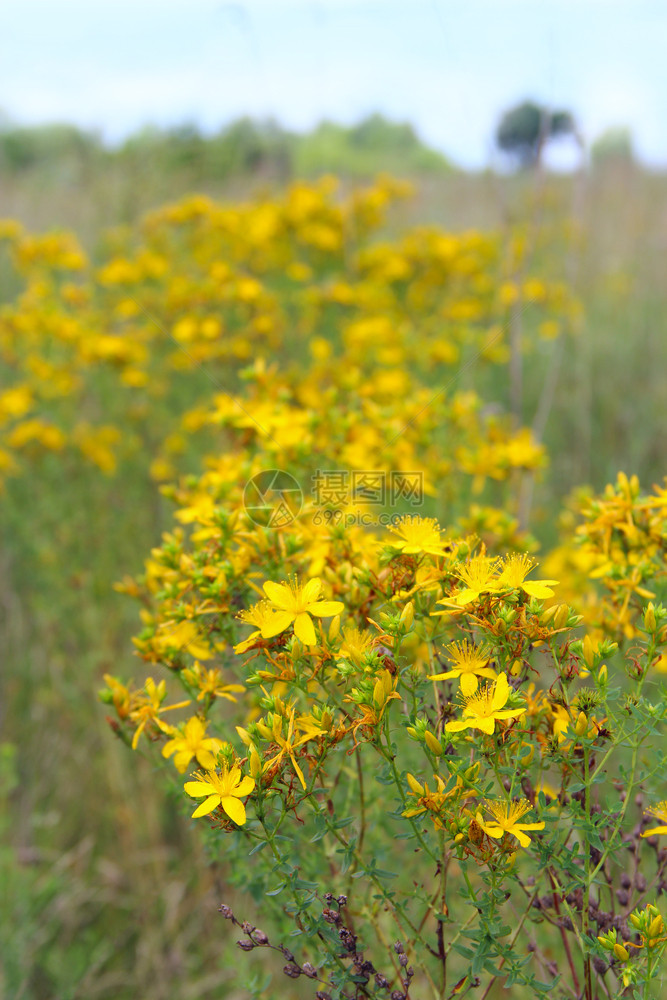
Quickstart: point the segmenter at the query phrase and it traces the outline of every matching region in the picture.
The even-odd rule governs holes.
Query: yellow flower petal
[[[479,597],[479,591],[475,591],[467,588],[456,595],[451,599],[460,606],[463,606],[471,603]],[[445,602],[437,602],[441,604]]]
[[[285,585],[268,581],[263,584],[263,589],[269,599],[274,605],[283,610],[293,610],[294,606],[294,600],[293,595],[289,588]]]
[[[209,750],[202,746],[200,746],[197,750],[195,755],[198,762],[205,770],[213,771],[216,766],[216,755]]]
[[[185,783],[184,788],[187,794],[195,798],[204,796],[208,796],[212,794],[212,785],[205,781],[190,781]]]
[[[317,645],[317,639],[312,620],[307,613],[303,612],[296,616],[294,623],[294,632],[298,639],[306,645]]]
[[[502,708],[507,702],[509,695],[509,686],[506,674],[501,672],[495,684],[492,701],[492,708],[494,712],[498,709]]]
[[[478,685],[478,680],[475,674],[469,672],[460,674],[460,685],[462,693],[465,697],[469,697],[473,695],[477,689]]]
[[[174,764],[180,773],[184,773],[193,757],[192,751],[185,747],[177,752],[174,757]]]
[[[294,619],[294,613],[287,611],[277,611],[271,617],[262,627],[259,634],[266,639],[273,637],[286,629],[291,624]]]
[[[255,781],[251,776],[245,775],[237,787],[230,793],[235,796],[244,796],[251,793],[255,787]]]
[[[477,717],[471,721],[475,728],[480,730],[487,735],[493,735],[495,731],[495,722],[493,718],[483,718]]]
[[[655,834],[667,834],[667,826],[659,826],[652,828],[648,829],[641,834],[642,838],[649,837]]]
[[[239,799],[232,796],[225,796],[220,799],[220,803],[225,812],[237,825],[241,826],[245,824],[246,820],[246,813],[244,805]]]
[[[499,826],[492,826],[481,823],[480,825],[481,827],[487,835],[495,839],[500,839],[504,834],[504,830]]]
[[[469,728],[475,724],[475,722],[463,720],[457,720],[446,723],[445,730],[448,732],[459,732]]]
[[[167,742],[162,749],[162,755],[164,758],[168,758],[175,753],[181,741],[180,739],[172,739]]]
[[[454,670],[427,676],[427,680],[435,681],[449,679],[453,677],[458,676],[458,671]]]
[[[524,582],[521,586],[524,591],[530,596],[540,600],[553,596],[555,592],[546,584],[557,584],[559,581],[544,580],[546,581],[530,581]]]
[[[199,805],[192,814],[192,818],[197,818],[211,813],[220,805],[221,799],[219,794],[212,794],[205,801],[199,804]]]
[[[321,588],[321,580],[318,578],[314,578],[307,583],[303,588],[301,594],[301,598],[302,606],[305,606],[316,601],[319,595]]]
[[[309,614],[319,617],[331,617],[341,613],[344,609],[344,603],[336,601],[326,601],[322,600],[312,604],[308,608]]]

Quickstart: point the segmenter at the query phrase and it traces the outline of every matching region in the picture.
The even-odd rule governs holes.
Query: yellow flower
[[[373,648],[374,642],[374,637],[370,632],[359,629],[353,626],[347,625],[343,629],[343,641],[339,649],[336,654],[336,659],[348,659],[357,666],[360,666],[363,656]]]
[[[128,687],[109,674],[104,674],[104,679],[110,691],[111,696],[111,700],[118,715],[122,719],[127,718],[132,708],[132,700],[133,694]],[[136,699],[136,691],[134,695]]]
[[[205,774],[198,772],[197,779],[185,783],[184,788],[187,794],[194,798],[207,797],[193,812],[192,817],[197,818],[209,814],[219,807],[240,827],[246,822],[246,814],[244,804],[238,800],[251,793],[256,785],[254,779],[249,776],[242,776],[238,766],[233,766],[230,770],[225,763],[221,772],[207,770]]]
[[[458,573],[459,578],[467,587],[452,597],[453,602],[461,606],[471,603],[479,598],[481,594],[497,590],[497,583],[494,576],[498,563],[496,559],[482,555],[471,558],[468,563],[461,567]]]
[[[225,684],[223,675],[218,668],[203,669],[197,660],[191,668],[185,668],[182,672],[184,679],[190,684],[200,688],[197,700],[204,700],[207,696],[212,699],[218,697],[224,698],[233,702],[238,701],[232,693],[243,692],[246,688],[241,684]]]
[[[531,597],[541,600],[553,596],[554,592],[550,587],[559,583],[555,580],[544,580],[524,582],[525,578],[535,565],[535,561],[525,554],[513,554],[506,557],[502,565],[502,570],[497,580],[497,589],[509,588],[514,589],[520,588]]]
[[[428,680],[441,680],[453,678],[459,678],[462,694],[467,697],[473,695],[477,689],[479,675],[494,680],[498,677],[492,668],[486,667],[490,657],[489,651],[482,647],[478,647],[466,640],[449,644],[446,648],[449,659],[454,663],[453,670],[428,676]]]
[[[463,782],[458,776],[455,786],[446,792],[446,784],[438,774],[434,775],[436,786],[435,790],[431,792],[426,781],[422,786],[410,772],[406,776],[412,794],[416,796],[418,801],[416,806],[403,811],[402,815],[407,818],[413,818],[427,811],[431,812],[431,817],[436,828],[442,828],[443,824],[439,815],[442,811],[448,799],[459,796],[463,788]]]
[[[267,638],[281,632],[286,626],[282,624],[284,619],[282,614],[272,607],[268,601],[264,600],[245,610],[240,611],[236,618],[243,622],[257,627],[246,639],[234,646],[234,653],[239,654],[243,653],[253,646],[259,638]],[[277,622],[279,627],[272,631]]]
[[[268,581],[264,583],[263,588],[272,605],[277,609],[274,621],[266,624],[261,630],[262,638],[269,638],[281,632],[294,622],[294,632],[297,638],[306,645],[316,645],[317,639],[311,615],[319,617],[329,617],[342,613],[344,606],[342,602],[318,600],[322,584],[319,578],[314,578],[301,587],[295,579],[281,584]]]
[[[399,540],[390,543],[393,548],[397,548],[405,555],[422,553],[440,556],[445,555],[444,542],[440,537],[442,530],[435,518],[423,518],[418,515],[413,516],[406,515],[388,529],[398,536]]]
[[[174,755],[174,763],[179,773],[184,773],[188,765],[194,757],[205,770],[214,770],[216,763],[216,755],[223,745],[220,740],[212,737],[206,737],[206,723],[197,716],[193,716],[187,722],[182,730],[172,729],[173,737],[163,747],[162,756],[168,758]]]
[[[667,800],[662,800],[655,806],[647,809],[647,813],[652,816],[661,821],[661,825],[648,829],[641,834],[642,837],[649,837],[656,834],[667,834]]]
[[[532,841],[524,832],[528,830],[542,830],[545,826],[544,822],[524,824],[517,821],[532,808],[528,800],[521,800],[509,802],[501,800],[484,802],[485,809],[492,814],[494,820],[485,821],[479,812],[476,817],[477,822],[487,835],[495,839],[501,839],[506,833],[515,836],[522,847],[528,847]]]
[[[324,735],[324,729],[316,733],[313,727],[307,728],[306,734],[299,739],[294,739],[295,719],[295,711],[292,707],[290,713],[287,734],[284,738],[282,734],[282,717],[277,714],[274,715],[271,730],[269,737],[280,748],[278,753],[265,763],[263,770],[268,771],[275,765],[280,764],[286,755],[290,760],[305,792],[307,786],[303,773],[296,759],[295,752],[300,746],[319,735]]]
[[[189,699],[169,706],[162,707],[162,703],[166,695],[166,683],[163,679],[157,686],[152,678],[148,677],[145,684],[145,692],[138,692],[134,695],[129,717],[137,726],[132,742],[132,749],[136,749],[140,737],[147,724],[153,722],[163,729],[165,725],[158,716],[163,712],[184,707],[190,704]]]
[[[448,722],[445,728],[447,732],[457,732],[468,729],[477,729],[491,736],[495,731],[495,721],[504,719],[515,718],[525,713],[526,708],[514,709],[504,709],[510,695],[510,689],[506,674],[501,673],[495,683],[486,685],[471,696],[464,699],[463,719]]]
[[[158,653],[163,654],[172,649],[186,652],[198,659],[210,659],[213,655],[205,635],[195,622],[184,620],[180,622],[168,621],[161,624],[154,640],[154,646]]]

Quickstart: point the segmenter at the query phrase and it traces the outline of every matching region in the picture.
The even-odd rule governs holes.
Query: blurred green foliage
[[[634,151],[631,131],[626,127],[612,127],[603,132],[593,144],[591,148],[591,157],[594,164],[609,160],[624,161],[630,164],[634,159]]]
[[[246,117],[238,119],[212,135],[204,135],[196,125],[186,124],[167,129],[148,127],[131,136],[117,148],[108,148],[98,135],[67,125],[14,127],[9,123],[0,124],[0,175],[14,175],[25,172],[66,174],[72,171],[83,173],[110,166],[131,167],[140,161],[158,174],[186,174],[191,183],[261,175],[285,181],[293,176],[310,177],[331,171],[349,177],[370,177],[381,169],[402,173],[441,173],[451,169],[445,157],[424,145],[410,124],[391,122],[379,114],[374,114],[350,128],[325,121],[310,134],[298,134],[284,129],[272,120],[258,121]]]

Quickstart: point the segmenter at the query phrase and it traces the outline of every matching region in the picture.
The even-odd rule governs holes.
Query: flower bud
[[[555,614],[558,609],[559,605],[553,605],[541,611],[540,620],[541,624],[546,625],[551,621]]]
[[[414,606],[411,601],[406,604],[401,613],[400,618],[400,622],[406,631],[409,631],[412,626],[414,619]]]
[[[255,779],[257,779],[261,773],[262,767],[262,762],[259,754],[255,746],[251,745],[249,757],[249,768],[251,776]]]
[[[588,726],[588,721],[586,716],[584,712],[580,712],[576,722],[575,728],[575,732],[577,736],[582,736],[586,733]]]
[[[559,605],[555,614],[554,615],[553,624],[556,629],[563,629],[567,623],[569,616],[569,607],[565,604]]]
[[[600,669],[598,673],[598,681],[601,685],[605,685],[607,683],[608,677],[607,665],[603,664]]]
[[[646,609],[644,615],[644,626],[647,632],[652,633],[656,630],[656,618],[653,603],[651,602]]]
[[[427,730],[424,734],[425,742],[428,747],[434,755],[439,756],[443,755],[443,747],[439,740]]]
[[[328,633],[328,637],[330,641],[334,641],[338,636],[340,632],[340,623],[341,625],[340,615],[336,615],[332,620],[329,627]]]
[[[588,634],[584,637],[583,644],[583,655],[586,663],[589,668],[593,666],[595,658],[595,654],[592,642]]]
[[[621,961],[628,961],[630,956],[628,950],[621,944],[617,942],[614,946],[613,951],[615,957]]]
[[[424,789],[422,785],[416,780],[412,774],[408,772],[406,776],[408,784],[415,795],[422,796],[424,793]]]

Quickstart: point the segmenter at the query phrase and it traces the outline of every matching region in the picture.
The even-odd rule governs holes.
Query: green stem
[[[585,881],[582,905],[582,938],[587,950],[583,953],[584,963],[584,984],[586,1000],[592,1000],[591,958],[588,952],[590,892],[591,880],[591,864],[590,845],[585,844],[585,857],[584,861],[585,869]],[[584,746],[584,769],[585,801],[584,806],[587,825],[590,825],[591,820],[590,771],[590,750],[588,746]]]

